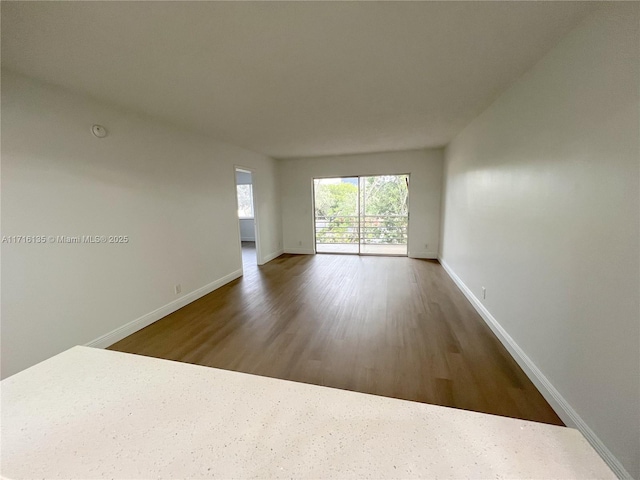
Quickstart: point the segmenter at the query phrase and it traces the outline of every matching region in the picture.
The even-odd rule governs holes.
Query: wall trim
[[[284,249],[281,249],[277,251],[267,255],[262,259],[262,263],[259,265],[263,265],[278,257],[284,253]]]
[[[283,253],[292,254],[303,254],[314,255],[315,253],[316,252],[312,249],[304,248],[285,248]]]
[[[140,317],[105,334],[85,344],[85,346],[97,348],[106,348],[141,329],[149,325],[220,287],[242,276],[242,268],[227,275],[185,295],[155,310]]]
[[[438,259],[438,255],[437,252],[413,252],[409,251],[408,256],[409,258],[430,259]]]
[[[438,257],[440,263],[451,278],[505,347],[567,426],[573,427],[579,430],[604,461],[620,479],[629,479],[633,478],[619,461],[554,386],[480,301],[442,258]]]

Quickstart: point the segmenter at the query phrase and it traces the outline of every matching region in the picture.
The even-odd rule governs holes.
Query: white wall
[[[586,19],[525,76],[460,133],[446,150],[442,259],[479,300],[484,285],[487,299],[480,301],[579,416],[634,477],[640,478],[640,430],[639,185],[638,4],[608,5]]]
[[[239,219],[241,241],[255,241],[255,224],[254,219]]]
[[[242,266],[237,223],[234,164],[246,165],[256,172],[254,192],[262,223],[260,232],[263,258],[275,255],[281,248],[281,223],[276,165],[273,159],[102,104],[84,96],[2,71],[2,235],[129,235],[129,243],[123,245],[57,244],[2,244],[2,374],[3,378],[75,345],[86,343],[176,300],[174,284],[182,284],[182,296],[239,272]],[[110,135],[100,140],[90,133],[91,124],[104,124]]]
[[[314,253],[313,178],[336,176],[374,175],[381,174],[410,174],[409,206],[410,210],[409,234],[408,238],[409,257],[436,258],[439,249],[440,227],[440,212],[443,154],[442,150],[433,149],[367,154],[281,160],[279,162],[282,197],[282,211],[284,250],[289,253]]]
[[[252,176],[251,172],[246,171],[236,170],[236,182],[239,186],[240,185],[252,184]]]

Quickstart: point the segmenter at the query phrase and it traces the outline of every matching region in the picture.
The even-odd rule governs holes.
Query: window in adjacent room
[[[237,185],[238,209],[238,217],[241,219],[250,219],[254,218],[253,205],[253,201],[252,184],[245,184],[243,185]]]

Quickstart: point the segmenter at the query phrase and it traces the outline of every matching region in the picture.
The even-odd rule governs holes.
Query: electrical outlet
[[[175,287],[175,294],[177,295],[181,293],[181,284],[176,284]]]
[[[302,246],[302,241],[299,241],[298,244],[300,246]]]
[[[486,299],[486,289],[483,285],[482,290],[482,296],[483,300]]]
[[[428,249],[428,243],[425,243],[424,245],[425,249]]]

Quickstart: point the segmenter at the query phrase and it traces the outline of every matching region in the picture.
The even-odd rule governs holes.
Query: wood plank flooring
[[[244,276],[194,302],[110,347],[114,350],[361,392],[561,425],[562,422],[437,262],[403,257],[377,257],[337,255],[284,255],[261,267],[246,265]]]

